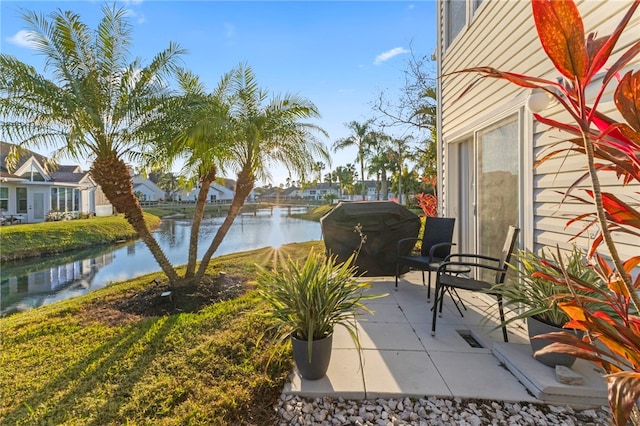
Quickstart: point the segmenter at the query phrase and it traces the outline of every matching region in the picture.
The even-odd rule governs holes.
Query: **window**
[[[58,209],[59,211],[58,204],[58,188],[51,188],[51,210],[57,211]]]
[[[0,210],[5,211],[9,210],[8,209],[9,188],[4,187],[0,187]]]
[[[74,206],[73,211],[79,211],[81,210],[80,205],[80,193],[79,189],[73,189],[73,194]]]
[[[445,47],[448,47],[454,40],[464,27],[466,23],[466,0],[448,0],[445,5],[446,5],[445,13],[446,15],[446,28]]]
[[[483,0],[473,0],[472,4],[473,12],[474,14],[476,11],[480,6]]]
[[[16,189],[16,196],[17,204],[16,213],[27,213],[27,188],[21,187],[17,188]]]

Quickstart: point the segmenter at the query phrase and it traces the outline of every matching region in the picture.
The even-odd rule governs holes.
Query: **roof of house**
[[[16,171],[32,158],[39,163],[42,168],[48,172],[51,181],[61,183],[79,183],[87,176],[89,172],[83,172],[79,165],[59,165],[54,169],[48,161],[48,158],[32,151],[25,149],[23,154],[19,158],[15,168]],[[22,177],[15,174],[8,169],[6,160],[9,153],[14,144],[0,141],[0,177],[5,177],[9,178],[21,179]]]

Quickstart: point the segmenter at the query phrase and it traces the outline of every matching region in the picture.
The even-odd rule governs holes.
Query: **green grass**
[[[253,425],[274,424],[275,418],[272,408],[292,367],[290,352],[286,345],[275,345],[271,339],[257,339],[270,325],[264,316],[265,304],[252,291],[236,299],[214,304],[196,313],[182,313],[168,316],[141,318],[122,318],[107,308],[116,300],[127,298],[143,289],[158,273],[121,283],[114,284],[86,295],[1,319],[2,341],[0,380],[0,423],[15,425],[55,424],[76,425],[225,425],[232,424]],[[312,247],[321,247],[319,242],[285,245],[278,251],[268,248],[215,258],[209,272],[222,271],[255,280],[255,262],[266,267],[287,257],[304,258]]]
[[[290,216],[301,219],[314,221],[319,222],[320,218],[330,211],[334,206],[330,205],[323,205],[317,207],[311,211],[306,213],[299,213],[293,214]]]
[[[5,260],[43,255],[111,243],[121,240],[137,238],[137,234],[123,216],[98,217],[86,219],[6,226],[0,227],[0,236],[1,248],[0,259]],[[161,219],[150,214],[145,214],[145,219],[150,228],[158,227]]]

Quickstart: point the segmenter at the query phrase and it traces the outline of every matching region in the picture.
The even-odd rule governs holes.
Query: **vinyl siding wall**
[[[546,133],[547,127],[534,121],[531,114],[524,108],[529,91],[496,79],[482,79],[460,99],[461,94],[479,77],[473,74],[447,75],[468,67],[487,66],[503,70],[553,79],[560,76],[545,55],[536,34],[529,1],[484,0],[473,16],[467,17],[467,25],[448,48],[444,47],[445,3],[439,0],[439,72],[443,77],[440,84],[439,117],[443,206],[445,215],[455,215],[455,199],[458,193],[455,162],[457,154],[454,147],[456,143],[473,136],[475,132],[508,115],[520,112],[523,118],[522,163],[522,201],[524,246],[536,251],[545,246],[571,247],[570,239],[584,224],[575,224],[566,229],[567,215],[590,212],[589,206],[570,200],[561,205],[562,195],[557,192],[564,190],[586,172],[586,162],[582,156],[576,155],[549,160],[534,170],[532,166],[535,159],[564,137],[555,130]],[[596,30],[599,35],[610,35],[629,7],[630,1],[610,1],[588,0],[578,3],[587,33]],[[628,200],[634,196],[638,202],[640,186],[621,187],[613,173],[600,173],[603,190],[617,194]],[[636,12],[619,42],[613,56],[615,60],[619,54],[640,38],[640,13]],[[637,237],[617,235],[623,258],[638,254],[640,243]],[[570,117],[556,104],[544,110],[543,115],[561,121],[570,122]],[[599,110],[611,116],[618,117],[609,92]],[[582,247],[587,247],[589,234],[575,241]],[[640,60],[636,59],[630,69],[640,70]],[[578,190],[574,195],[585,196],[584,191]],[[581,188],[588,188],[590,183],[586,180]]]

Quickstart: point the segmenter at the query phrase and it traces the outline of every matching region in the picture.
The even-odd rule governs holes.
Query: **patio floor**
[[[584,378],[584,385],[563,385],[557,381],[554,369],[546,366],[533,359],[524,327],[514,325],[509,327],[509,343],[503,343],[501,329],[494,330],[497,316],[497,303],[490,296],[467,292],[459,292],[467,308],[462,318],[449,296],[445,298],[442,317],[437,319],[437,335],[431,337],[432,303],[427,303],[426,288],[422,284],[420,272],[411,272],[403,276],[395,292],[393,277],[373,278],[370,292],[374,294],[388,293],[387,297],[365,301],[375,313],[374,317],[365,313],[358,323],[363,362],[362,369],[355,345],[346,331],[340,326],[334,333],[332,357],[327,374],[323,379],[312,381],[303,379],[295,372],[283,392],[308,397],[342,397],[346,399],[367,399],[436,396],[561,404],[568,404],[577,408],[606,405],[606,388],[600,376],[591,364],[578,359],[572,369]]]

